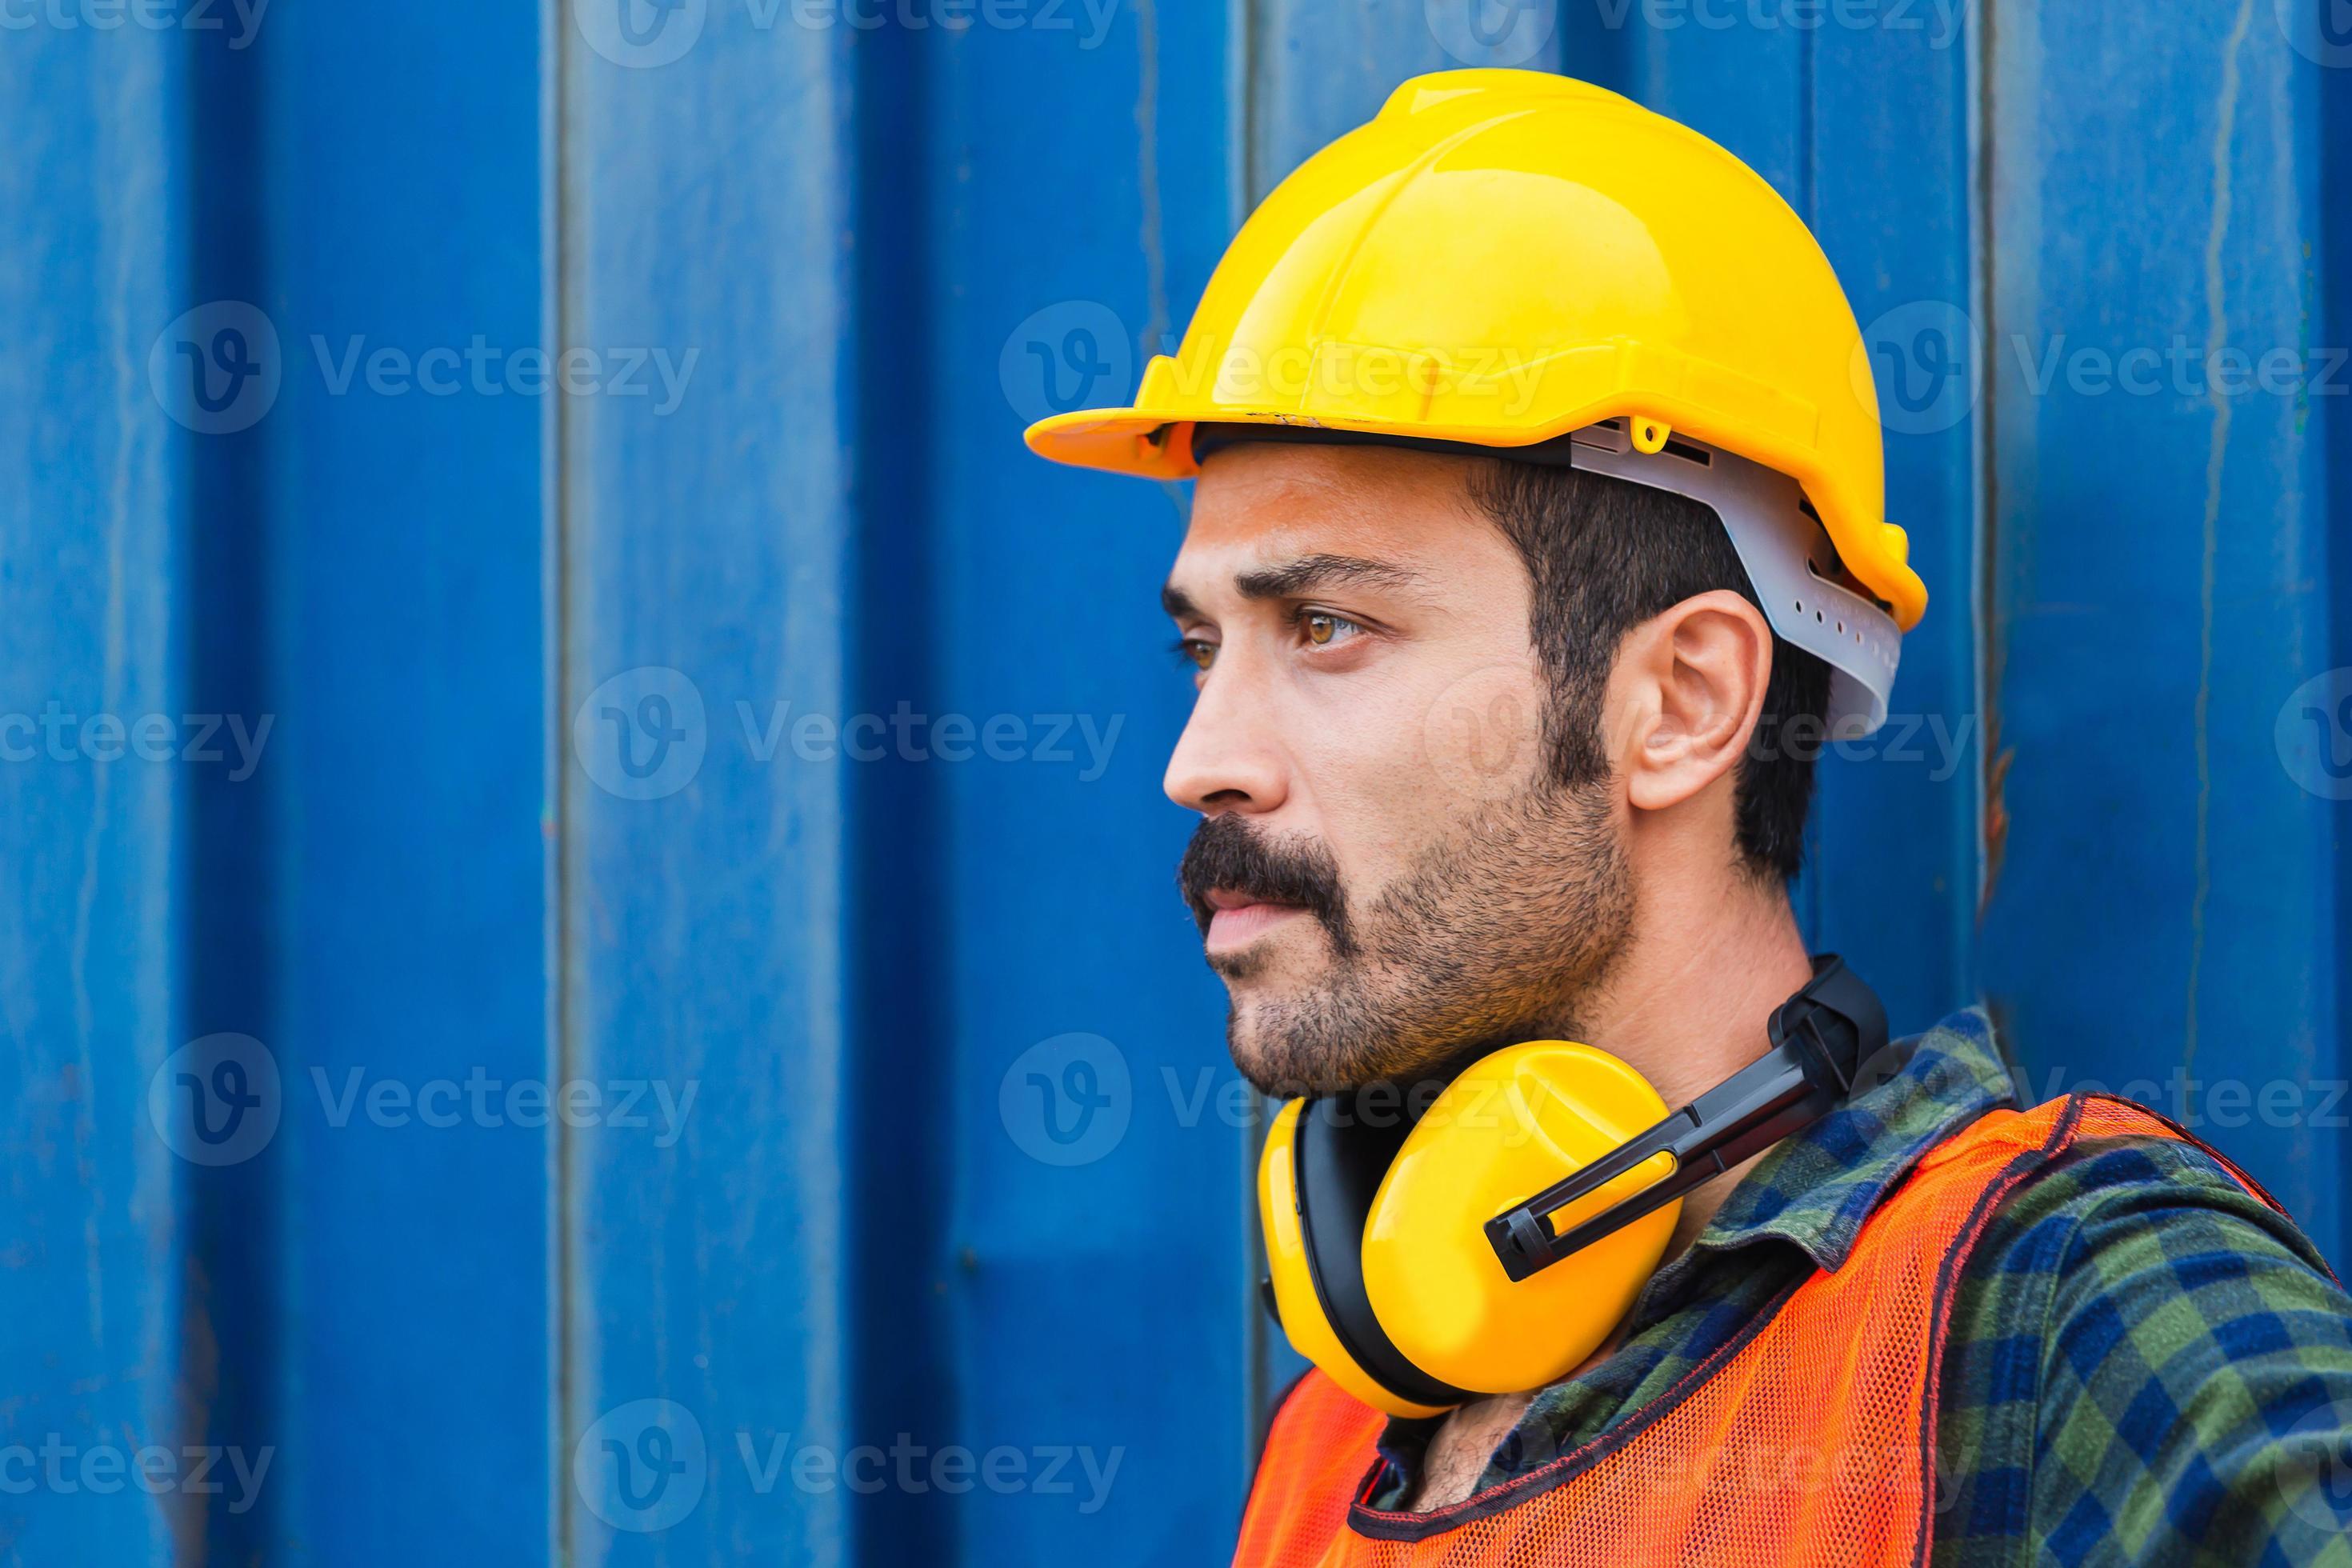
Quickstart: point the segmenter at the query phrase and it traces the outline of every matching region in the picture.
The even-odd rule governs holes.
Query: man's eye
[[[1216,650],[1214,644],[1200,638],[1180,637],[1173,645],[1173,650],[1179,658],[1202,671],[1207,671],[1213,665]]]
[[[1299,623],[1307,640],[1314,646],[1322,647],[1344,640],[1360,633],[1362,629],[1358,624],[1342,616],[1326,612],[1307,611],[1301,616]]]

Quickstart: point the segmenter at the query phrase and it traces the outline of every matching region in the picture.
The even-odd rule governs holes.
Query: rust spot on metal
[[[1988,714],[1985,723],[1987,763],[1984,782],[1982,834],[1983,867],[1978,914],[1980,921],[1989,909],[2002,863],[2010,821],[2005,804],[2005,781],[2014,758],[2014,748],[2003,749],[2000,744],[1998,714]]]

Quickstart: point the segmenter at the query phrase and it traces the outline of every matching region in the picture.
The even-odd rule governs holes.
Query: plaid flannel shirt
[[[2192,1144],[2137,1136],[2083,1140],[2004,1204],[1971,1254],[1955,1304],[1941,1370],[1933,1565],[2352,1565],[2352,1305],[2310,1242]],[[1864,1222],[1927,1148],[2015,1096],[1985,1016],[1972,1009],[1920,1036],[1903,1068],[1811,1129],[1775,1148],[1737,1185],[1695,1245],[1655,1276],[1635,1304],[1620,1349],[1578,1376],[1541,1391],[1478,1485],[1497,1485],[1589,1440],[1663,1393],[1803,1274],[1843,1263]],[[1391,1422],[1381,1444],[1389,1467],[1371,1501],[1402,1508],[1438,1419]]]

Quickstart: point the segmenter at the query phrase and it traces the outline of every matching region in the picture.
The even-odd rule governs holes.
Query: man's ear
[[[1689,799],[1737,767],[1759,721],[1772,662],[1772,633],[1759,610],[1735,591],[1717,590],[1692,596],[1633,628],[1622,641],[1610,683],[1610,707],[1616,715],[1612,760],[1626,781],[1630,805],[1639,810],[1662,810]]]

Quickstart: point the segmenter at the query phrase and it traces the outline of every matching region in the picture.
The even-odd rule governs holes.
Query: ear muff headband
[[[1770,1047],[1764,1057],[1602,1159],[1495,1216],[1485,1229],[1508,1277],[1516,1282],[1553,1265],[1822,1119],[1847,1097],[1862,1063],[1885,1047],[1888,1027],[1880,1000],[1833,955],[1818,955],[1808,984],[1776,1009],[1767,1025]],[[1549,1217],[1663,1152],[1674,1156],[1675,1173],[1557,1235]]]

